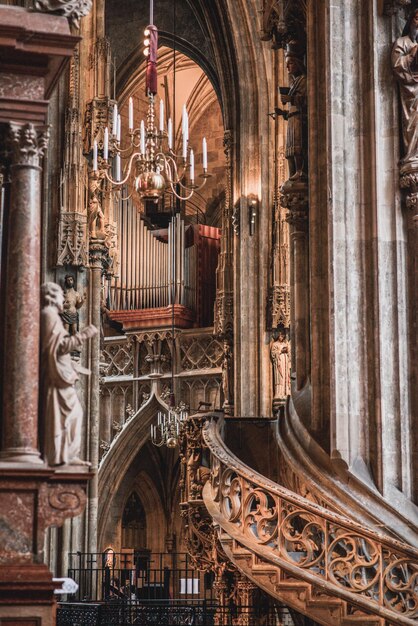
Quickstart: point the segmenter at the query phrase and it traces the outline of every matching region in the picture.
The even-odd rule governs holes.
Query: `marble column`
[[[38,387],[40,296],[40,235],[41,213],[41,161],[47,146],[48,138],[48,127],[29,124],[11,123],[9,129],[9,141],[12,157],[10,172],[11,187],[10,217],[8,221],[7,254],[4,291],[6,304],[4,330],[3,431],[1,461],[42,464],[40,456],[38,438]]]

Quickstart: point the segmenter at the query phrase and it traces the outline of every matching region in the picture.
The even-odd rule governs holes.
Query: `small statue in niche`
[[[231,347],[228,341],[226,339],[223,344],[222,373],[222,386],[224,397],[224,401],[223,408],[227,410],[233,405],[233,356]]]
[[[415,9],[411,14],[405,26],[401,37],[396,40],[393,46],[391,58],[393,71],[399,85],[402,110],[402,125],[404,156],[403,161],[404,163],[418,159],[418,9]]]
[[[79,319],[79,310],[85,302],[86,296],[82,297],[74,288],[74,279],[72,275],[66,274],[64,281],[64,288],[65,286],[64,297],[63,312],[60,314],[66,329],[70,335],[75,335],[78,329]]]
[[[41,286],[42,305],[41,318],[41,401],[45,427],[45,455],[49,465],[54,466],[65,464],[74,465],[90,465],[80,459],[81,435],[83,411],[74,386],[81,373],[90,373],[73,361],[70,355],[72,351],[80,349],[83,342],[97,334],[97,329],[92,325],[87,326],[84,330],[71,336],[67,333],[60,315],[64,306],[64,295],[60,286],[50,281]]]
[[[288,162],[289,176],[289,181],[296,181],[306,176],[307,156],[307,86],[306,69],[302,57],[302,52],[298,43],[292,40],[286,48],[285,55],[286,65],[290,80],[290,87],[280,87],[281,100],[283,104],[288,104],[288,110],[276,109],[276,113],[283,116],[288,123],[287,128],[285,156]]]
[[[108,273],[114,276],[118,276],[118,271],[119,261],[118,257],[117,236],[117,229],[116,224],[109,223],[105,225],[105,238],[104,243],[108,249],[109,261],[108,269]]]
[[[96,194],[92,194],[89,201],[88,214],[89,234],[92,239],[105,239],[105,235],[104,222],[105,217],[103,212],[101,206],[99,199]]]
[[[277,338],[272,340],[270,344],[270,353],[273,366],[273,378],[274,400],[284,402],[290,393],[290,342],[287,340],[285,330],[279,329]]]

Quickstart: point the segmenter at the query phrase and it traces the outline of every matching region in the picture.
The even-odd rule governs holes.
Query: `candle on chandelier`
[[[121,140],[121,117],[118,113],[117,120],[117,141],[120,142]]]
[[[140,150],[142,155],[146,154],[145,153],[145,127],[143,119],[141,122],[140,129]]]
[[[103,156],[104,160],[107,161],[108,159],[109,139],[109,131],[107,126],[104,131],[104,137]]]
[[[195,176],[195,171],[194,166],[195,168],[194,153],[192,149],[190,152],[190,178],[193,183]]]
[[[205,172],[207,169],[207,142],[205,136],[202,141],[203,162],[203,168]]]
[[[187,139],[186,134],[183,134],[183,159],[186,160],[187,158]]]
[[[168,145],[169,149],[172,149],[172,141],[173,133],[172,122],[171,118],[169,118],[168,123]]]
[[[164,131],[164,103],[163,99],[160,99],[160,103],[159,122],[159,129],[161,133]]]
[[[185,103],[183,106],[182,121],[182,128],[183,136],[186,137],[186,142],[188,141],[189,135],[188,120],[188,116],[187,111]]]
[[[92,168],[95,173],[98,169],[98,147],[97,142],[98,141],[94,140],[93,147],[93,166]]]
[[[134,122],[133,105],[133,101],[132,97],[129,97],[129,130],[132,131],[134,127]]]
[[[113,136],[116,136],[117,135],[118,115],[118,108],[117,103],[115,103],[113,109],[113,115],[112,132]]]
[[[116,180],[118,183],[121,179],[121,162],[120,155],[118,154],[116,154]]]

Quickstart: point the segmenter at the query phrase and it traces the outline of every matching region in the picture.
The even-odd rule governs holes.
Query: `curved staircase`
[[[211,417],[203,427],[203,440],[210,453],[211,474],[202,491],[204,503],[218,531],[219,539],[225,554],[241,573],[274,598],[321,624],[337,626],[371,626],[418,625],[418,550],[402,542],[359,524],[348,517],[333,512],[280,486],[259,474],[244,464],[226,448],[221,435],[221,422]]]

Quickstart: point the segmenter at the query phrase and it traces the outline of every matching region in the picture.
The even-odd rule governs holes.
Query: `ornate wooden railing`
[[[418,618],[418,551],[388,536],[362,526],[341,515],[335,514],[278,485],[257,473],[244,464],[227,449],[221,438],[219,421],[207,420],[203,428],[203,437],[211,455],[211,477],[203,491],[205,504],[223,534],[233,538],[234,544],[255,554],[258,560],[309,584],[324,593],[338,598],[368,614],[373,614],[392,624],[416,625]]]

